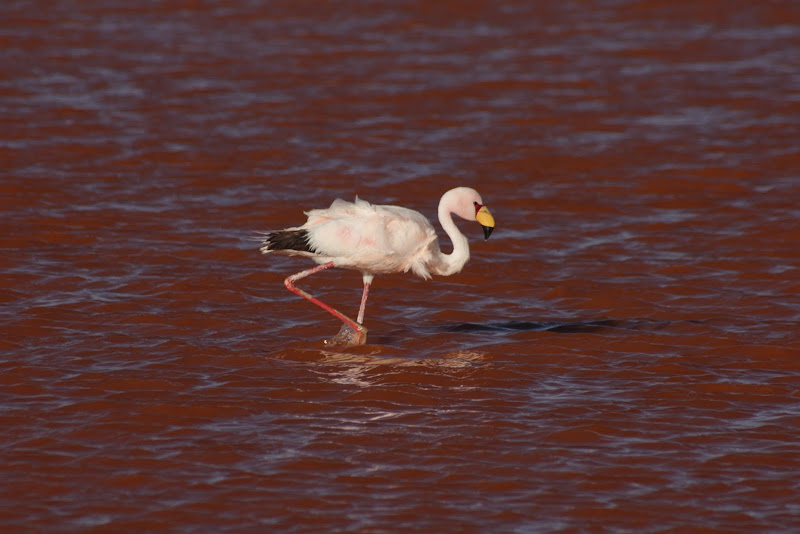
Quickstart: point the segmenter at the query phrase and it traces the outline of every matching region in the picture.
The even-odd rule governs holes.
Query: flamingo
[[[495,227],[494,219],[477,192],[469,187],[458,187],[448,191],[442,196],[438,206],[438,217],[441,225],[453,244],[453,251],[448,255],[441,251],[434,226],[421,213],[404,207],[389,205],[374,205],[358,198],[352,203],[336,198],[328,209],[314,209],[305,213],[309,219],[301,226],[262,233],[260,252],[309,257],[319,265],[287,277],[284,282],[287,289],[326,310],[344,323],[338,335],[325,342],[331,344],[361,345],[366,343],[367,328],[363,324],[368,293],[375,274],[410,272],[428,281],[432,275],[447,276],[460,272],[470,257],[468,241],[453,221],[452,213],[470,221],[477,221],[482,227],[487,240]],[[358,315],[355,321],[296,286],[297,281],[332,267],[361,271],[363,280],[363,291]]]

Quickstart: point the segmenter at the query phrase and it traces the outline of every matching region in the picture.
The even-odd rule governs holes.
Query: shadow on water
[[[465,323],[443,326],[441,330],[451,332],[481,333],[488,332],[509,332],[532,331],[549,332],[566,334],[583,333],[600,333],[612,330],[652,330],[666,327],[669,323],[665,321],[643,320],[626,320],[603,319],[599,320],[559,322],[554,321],[548,322],[512,321],[480,324],[476,323]]]
[[[482,323],[460,323],[399,328],[393,331],[374,331],[365,345],[334,347],[325,345],[323,337],[312,341],[299,341],[285,347],[272,355],[284,359],[307,361],[324,361],[335,360],[341,363],[350,358],[354,361],[374,361],[378,363],[391,363],[391,357],[406,358],[406,341],[422,339],[434,332],[444,332],[474,334],[494,333],[500,336],[522,332],[547,332],[559,334],[605,334],[662,330],[671,326],[675,322],[647,319],[599,319],[576,321],[522,321],[518,320]]]

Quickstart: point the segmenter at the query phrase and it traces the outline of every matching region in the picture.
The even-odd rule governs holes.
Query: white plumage
[[[452,219],[453,212],[466,220],[478,221],[483,227],[486,240],[494,227],[494,220],[477,192],[471,188],[459,187],[446,192],[440,200],[438,212],[440,222],[453,244],[453,253],[443,254],[439,247],[435,229],[423,215],[411,209],[389,205],[374,205],[358,198],[352,203],[337,199],[326,209],[314,209],[306,212],[308,219],[302,226],[264,233],[261,252],[308,256],[321,265],[288,277],[284,282],[288,289],[325,309],[344,322],[350,330],[343,328],[335,342],[362,344],[366,341],[366,329],[362,324],[368,292],[374,275],[410,271],[424,279],[430,279],[432,274],[445,276],[458,273],[469,258],[469,249],[466,237],[459,231]],[[330,267],[344,268],[362,271],[364,286],[358,320],[354,321],[295,286],[295,281]]]
[[[412,271],[422,278],[429,279],[430,275],[426,267],[426,251],[437,240],[435,230],[428,220],[418,212],[405,208],[394,206],[373,205],[357,198],[353,204],[339,199],[335,200],[328,209],[317,209],[307,212],[308,222],[300,228],[308,230],[308,243],[313,252],[307,253],[319,263],[334,261],[336,267],[349,268],[379,274]]]

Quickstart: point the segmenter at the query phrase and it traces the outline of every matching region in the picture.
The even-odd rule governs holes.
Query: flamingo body
[[[302,251],[288,250],[283,253],[307,256],[322,264],[332,261],[336,267],[352,269],[373,274],[383,274],[412,271],[423,279],[430,279],[430,274],[425,265],[431,254],[431,247],[436,241],[435,229],[425,217],[416,211],[396,206],[373,205],[357,198],[353,203],[337,199],[326,209],[316,209],[306,212],[308,220],[303,226],[290,230],[299,230],[303,232],[307,241],[307,249]],[[268,246],[262,248],[262,252],[271,252]]]

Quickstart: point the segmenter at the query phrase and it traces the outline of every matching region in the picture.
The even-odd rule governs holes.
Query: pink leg
[[[369,290],[373,276],[365,274],[363,278],[364,285],[360,307],[357,320],[358,324],[363,324],[364,317],[367,298],[368,296]]]
[[[295,274],[286,278],[284,282],[287,289],[324,309],[339,319],[357,333],[359,342],[363,338],[365,341],[366,329],[362,325],[354,321],[337,310],[319,300],[303,290],[296,287],[294,282],[310,275],[325,270],[334,266],[334,262],[329,262]],[[362,297],[362,307],[365,303],[365,297]]]

